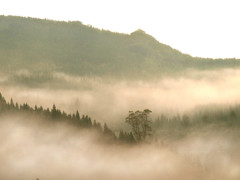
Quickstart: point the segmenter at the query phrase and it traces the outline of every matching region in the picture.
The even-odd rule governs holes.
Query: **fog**
[[[78,179],[120,180],[125,179],[133,179],[144,180],[148,179],[187,180],[197,179],[216,180],[236,180],[240,178],[239,134],[237,129],[227,127],[218,130],[208,127],[203,130],[195,128],[194,132],[190,132],[183,138],[174,138],[168,137],[169,141],[162,142],[159,138],[152,142],[132,145],[107,144],[100,140],[100,135],[93,131],[76,129],[70,125],[59,123],[50,124],[39,118],[22,114],[17,116],[11,113],[0,116],[0,179],[8,180],[15,179],[21,180],[32,179],[67,179],[71,180]],[[152,118],[164,113],[180,113],[190,112],[198,106],[211,105],[232,105],[240,103],[240,69],[226,69],[219,71],[189,71],[183,75],[176,77],[162,77],[158,79],[144,80],[119,80],[108,78],[98,78],[76,77],[60,73],[53,73],[52,80],[31,85],[15,81],[20,78],[31,78],[32,74],[23,70],[13,75],[2,75],[0,79],[0,86],[1,92],[8,102],[12,97],[15,102],[22,103],[26,102],[32,106],[36,105],[51,108],[53,103],[59,108],[67,112],[74,112],[79,109],[80,114],[86,114],[100,122],[107,122],[111,124],[111,129],[115,125],[119,127],[119,123],[123,124],[129,110],[141,110],[148,108],[152,110]]]
[[[147,108],[153,111],[153,117],[157,116],[162,113],[183,113],[192,109],[198,106],[213,104],[218,105],[233,105],[240,102],[240,69],[227,69],[215,71],[189,71],[183,75],[176,77],[162,77],[158,79],[146,80],[119,80],[108,78],[97,78],[75,77],[61,73],[54,73],[52,82],[39,83],[34,86],[29,86],[15,82],[6,84],[12,80],[7,81],[8,77],[2,77],[0,84],[0,88],[2,93],[8,101],[12,97],[15,102],[23,103],[26,102],[33,106],[36,104],[51,108],[54,102],[58,108],[67,112],[74,112],[78,109],[81,114],[87,114],[101,122],[117,122],[121,121],[126,117],[129,110],[141,110]],[[15,73],[17,77],[26,76],[31,76],[31,74],[23,70]]]
[[[240,165],[239,150],[240,144],[234,140],[233,136],[228,136],[223,132],[214,133],[211,131],[204,135],[200,132],[194,132],[184,139],[162,145],[158,142],[128,146],[114,144],[110,145],[98,142],[98,135],[93,132],[84,130],[78,131],[72,127],[62,124],[45,124],[41,121],[24,116],[5,115],[0,117],[0,136],[1,140],[0,153],[0,179],[8,180],[13,179],[23,180],[40,178],[40,180],[47,179],[55,180],[60,179],[66,179],[70,180],[79,179],[95,179],[104,180],[109,179],[113,180],[132,179],[144,180],[149,179],[161,179],[176,180],[183,179],[188,180],[193,179],[198,180],[202,179],[211,180],[215,179],[224,180],[239,179],[240,175]]]

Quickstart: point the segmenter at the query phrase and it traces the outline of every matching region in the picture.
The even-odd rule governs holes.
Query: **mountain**
[[[76,21],[67,22],[46,20],[11,16],[0,16],[0,71],[6,73],[12,73],[17,71],[26,70],[33,73],[38,73],[61,72],[73,75],[82,76],[101,76],[124,77],[147,77],[160,76],[164,74],[175,74],[190,69],[196,69],[200,70],[222,68],[232,68],[240,65],[240,61],[235,59],[213,59],[195,58],[181,52],[159,42],[151,36],[147,34],[142,30],[138,30],[130,34],[121,34],[99,29],[84,25],[80,22]]]

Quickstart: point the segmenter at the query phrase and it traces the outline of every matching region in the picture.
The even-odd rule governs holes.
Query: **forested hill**
[[[101,30],[88,26],[84,25],[80,22],[66,22],[36,19],[11,16],[0,16],[0,71],[9,73],[24,69],[35,73],[58,72],[62,72],[74,75],[100,76],[123,77],[151,77],[166,74],[178,73],[190,68],[193,69],[209,69],[235,67],[240,65],[240,61],[233,59],[206,59],[194,58],[188,55],[182,53],[166,45],[160,43],[151,36],[140,30],[135,31],[129,35],[125,34],[114,33],[109,31]]]

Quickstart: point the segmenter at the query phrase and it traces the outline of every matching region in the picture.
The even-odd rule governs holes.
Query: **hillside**
[[[182,53],[166,45],[160,43],[151,36],[140,30],[135,31],[129,35],[125,34],[114,33],[109,31],[101,30],[88,26],[84,25],[80,22],[67,22],[55,21],[9,16],[0,16],[0,71],[6,73],[16,72],[22,70],[26,70],[33,73],[40,73],[62,72],[73,75],[90,76],[133,77],[148,77],[159,76],[163,74],[175,74],[190,68],[202,70],[206,69],[235,67],[240,65],[240,61],[233,59],[206,59],[194,58],[188,55]]]

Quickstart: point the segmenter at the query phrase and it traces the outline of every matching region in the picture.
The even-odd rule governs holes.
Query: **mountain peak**
[[[226,68],[240,66],[240,61],[232,60],[224,60],[214,61],[211,59],[206,59],[203,61],[199,58],[193,58],[157,41],[155,38],[139,29],[131,33],[130,35],[115,33],[108,31],[104,31],[84,25],[79,22],[65,22],[18,17],[8,17],[0,16],[0,51],[1,55],[0,62],[0,72],[13,72],[25,69],[30,72],[37,71],[40,73],[62,72],[68,74],[83,76],[92,75],[98,76],[133,77],[137,78],[158,76],[164,74],[175,74],[185,69],[199,69]]]
[[[131,35],[136,35],[137,34],[142,35],[146,35],[146,32],[141,29],[139,29],[131,33]]]

